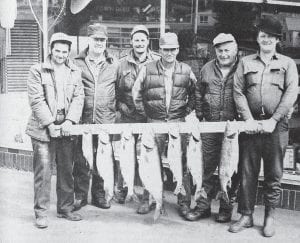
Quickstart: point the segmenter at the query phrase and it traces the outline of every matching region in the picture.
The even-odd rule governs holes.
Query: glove
[[[277,123],[277,121],[275,119],[271,118],[269,119],[260,121],[262,122],[262,131],[260,132],[265,133],[271,133],[275,130]]]
[[[69,120],[64,120],[66,121],[62,123],[61,126],[61,135],[64,136],[70,136],[70,129],[72,125],[72,122]]]
[[[48,129],[50,137],[59,137],[61,136],[60,131],[61,126],[60,125],[56,125],[52,123],[49,125],[48,124]]]

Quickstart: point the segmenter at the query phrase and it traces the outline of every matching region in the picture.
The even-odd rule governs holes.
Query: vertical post
[[[199,0],[195,0],[195,7],[194,22],[194,33],[197,34],[198,19],[198,10]]]
[[[47,14],[48,8],[48,0],[43,0],[43,32],[43,60],[44,62],[46,58],[48,53],[48,12]]]
[[[165,26],[166,10],[166,0],[161,0],[160,13],[160,35],[164,34],[165,32]]]

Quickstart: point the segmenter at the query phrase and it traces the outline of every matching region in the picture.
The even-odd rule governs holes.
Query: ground
[[[229,223],[221,224],[215,222],[214,217],[218,209],[218,202],[214,201],[212,207],[213,214],[211,218],[195,222],[189,222],[184,220],[177,214],[176,207],[176,197],[170,192],[165,193],[166,210],[168,215],[161,218],[156,224],[152,224],[151,221],[153,214],[145,215],[139,215],[135,213],[137,207],[136,203],[121,205],[113,203],[111,208],[107,210],[101,209],[88,205],[79,211],[85,220],[77,222],[72,222],[62,219],[56,217],[56,197],[55,190],[56,176],[52,177],[51,207],[49,213],[49,227],[46,229],[37,229],[34,225],[33,202],[33,173],[0,168],[0,243],[14,242],[62,242],[66,243],[71,242],[123,242],[149,242],[153,243],[182,242],[282,242],[299,242],[300,236],[300,212],[296,211],[277,209],[276,235],[270,239],[264,238],[261,234],[261,230],[263,222],[263,212],[264,208],[260,206],[256,207],[254,217],[254,227],[243,231],[237,234],[233,234],[228,232]],[[236,206],[232,220],[237,220],[239,216],[236,212]]]

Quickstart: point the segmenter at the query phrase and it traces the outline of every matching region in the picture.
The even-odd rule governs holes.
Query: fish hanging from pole
[[[202,149],[202,144],[200,132],[198,128],[199,127],[197,127],[192,130],[187,148],[187,165],[188,169],[192,175],[193,183],[196,187],[194,198],[196,202],[200,197],[207,198],[207,194],[202,186],[203,177],[204,165]]]
[[[123,132],[122,131],[121,137],[119,155],[119,159],[121,171],[124,181],[125,186],[127,186],[128,190],[126,200],[127,202],[133,200],[137,202],[140,202],[134,192],[134,186],[135,166],[136,158],[135,143],[135,139],[130,129],[128,129]]]
[[[234,173],[237,173],[238,169],[239,155],[239,149],[238,138],[239,132],[238,127],[236,121],[230,122],[228,121],[226,124],[222,146],[219,167],[219,178],[221,190],[217,194],[216,199],[222,199],[229,203],[229,199],[227,191],[227,187],[231,188],[231,179]]]
[[[86,162],[90,170],[93,170],[93,161],[94,155],[93,150],[93,135],[90,133],[83,133],[82,138],[82,149],[83,155],[86,160]]]
[[[111,143],[109,134],[104,131],[98,134],[98,145],[96,159],[96,164],[99,175],[103,178],[104,183],[105,197],[106,201],[109,202],[112,198],[114,194],[114,162],[113,151]]]

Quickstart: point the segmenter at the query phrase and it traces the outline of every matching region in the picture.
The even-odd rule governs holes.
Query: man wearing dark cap
[[[258,177],[260,171],[261,159],[263,159],[264,179],[263,195],[265,207],[265,214],[263,228],[263,236],[270,237],[275,234],[274,222],[275,216],[275,208],[279,201],[281,192],[280,183],[283,172],[283,158],[288,141],[288,114],[293,105],[296,100],[298,93],[298,78],[297,69],[294,61],[290,58],[276,52],[276,46],[281,36],[282,27],[280,22],[276,19],[272,17],[267,17],[262,19],[258,27],[257,42],[259,46],[258,53],[244,57],[239,64],[234,79],[234,98],[239,116],[242,120],[246,121],[246,134],[240,134],[241,150],[241,177],[240,194],[238,200],[238,211],[241,215],[240,219],[235,223],[230,226],[229,231],[235,233],[253,226],[253,215],[255,203]]]
[[[238,49],[235,39],[231,34],[220,33],[214,38],[213,43],[216,55],[216,59],[212,60],[203,66],[200,72],[200,75],[196,85],[196,115],[199,121],[231,121],[237,118],[233,95],[233,78],[237,67],[238,61],[237,55]],[[207,195],[207,199],[203,194],[197,201],[197,206],[186,215],[186,220],[195,221],[204,218],[210,217],[211,213],[211,201],[214,196],[215,186],[214,177],[214,173],[220,162],[221,151],[224,134],[220,133],[201,133],[204,164],[203,187]],[[233,175],[231,187],[228,191],[229,202],[220,197],[220,205],[219,212],[216,217],[216,221],[221,223],[230,222],[232,213],[234,200],[236,199],[236,192],[238,185],[238,175]]]
[[[187,115],[194,109],[195,91],[196,78],[188,65],[177,61],[176,58],[179,52],[178,36],[174,33],[167,33],[162,35],[159,41],[161,59],[146,64],[141,70],[133,87],[132,93],[137,113],[147,116],[147,122],[184,122]],[[178,193],[179,214],[183,216],[189,211],[191,196],[190,180],[186,165],[186,136],[182,136],[182,148],[183,154],[182,158],[183,166],[183,182],[186,194]],[[167,136],[164,134],[156,134],[156,142],[161,156],[166,146]]]
[[[115,58],[108,53],[106,49],[108,36],[106,26],[99,24],[88,25],[87,33],[88,35],[88,47],[79,54],[75,59],[75,63],[82,71],[82,81],[84,86],[85,96],[82,118],[82,124],[94,124],[115,123],[116,112],[115,89],[118,63]],[[92,168],[88,168],[82,152],[82,143],[81,138],[78,139],[77,152],[75,159],[74,171],[76,207],[77,210],[86,205],[87,201],[90,177],[89,172]],[[106,209],[110,208],[110,202],[106,200],[106,196],[103,186],[103,180],[99,175],[94,161],[91,190],[92,200],[92,205]],[[97,147],[97,136],[93,136],[93,140],[94,152]]]
[[[118,68],[117,79],[117,108],[120,113],[120,120],[117,122],[124,123],[141,123],[146,122],[146,117],[136,112],[132,97],[132,88],[136,79],[138,73],[142,66],[152,61],[160,59],[160,55],[154,52],[149,49],[149,32],[146,26],[142,25],[137,25],[132,29],[131,36],[131,41],[132,49],[128,53],[128,54],[120,59],[120,63]],[[126,188],[127,187],[123,188],[123,181],[122,176],[120,172],[120,168],[118,168],[118,191],[116,194],[116,201],[123,204],[126,197],[127,192]],[[143,200],[147,202],[141,207],[137,211],[138,213],[143,214],[149,212],[149,193],[145,190]],[[137,140],[137,137],[134,138]]]
[[[72,174],[73,164],[74,140],[69,135],[70,124],[71,125],[79,122],[83,106],[84,94],[81,78],[81,72],[75,65],[71,63],[68,57],[71,49],[71,42],[70,37],[63,33],[54,33],[50,40],[50,54],[47,58],[44,63],[32,66],[29,73],[28,82],[28,92],[29,102],[32,112],[27,127],[26,132],[31,138],[33,149],[34,191],[34,210],[36,218],[36,225],[39,229],[48,227],[47,215],[50,204],[51,176],[51,165],[56,163],[57,169],[57,217],[64,218],[73,221],[80,221],[82,218],[79,214],[73,213],[74,195],[74,183]]]

